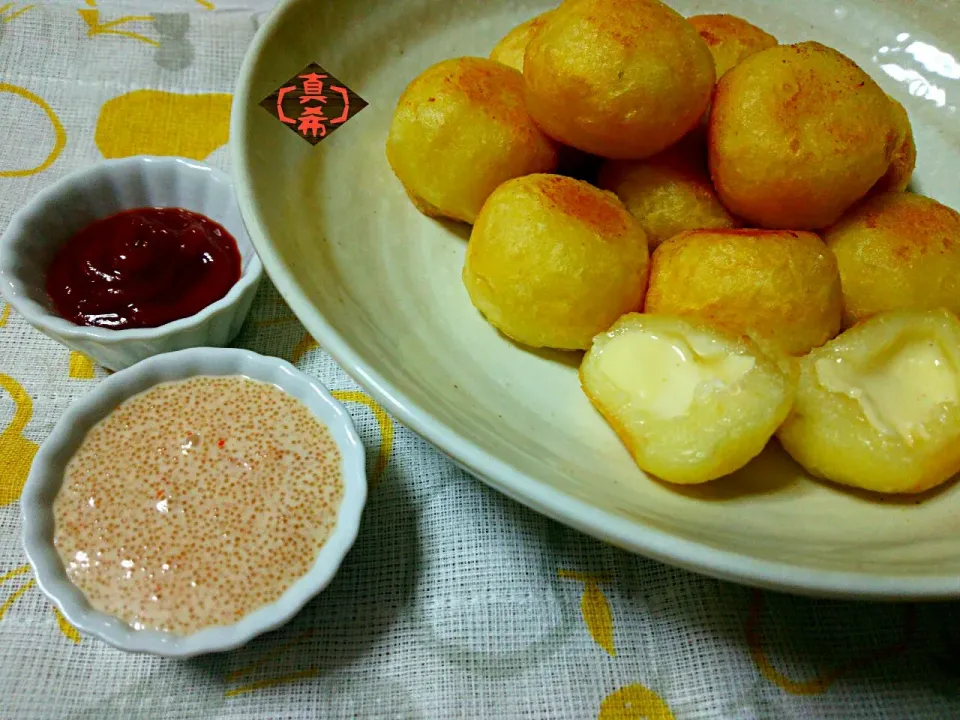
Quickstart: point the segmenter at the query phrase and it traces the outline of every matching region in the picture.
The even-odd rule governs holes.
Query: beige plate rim
[[[261,53],[276,34],[284,16],[301,0],[281,0],[260,28],[245,56],[236,86],[231,113],[230,146],[237,197],[245,226],[271,280],[305,328],[351,377],[392,415],[456,462],[460,467],[505,495],[561,523],[622,548],[665,563],[722,580],[796,594],[841,599],[902,601],[917,600],[940,600],[960,598],[960,578],[950,575],[886,576],[873,573],[821,570],[762,560],[675,537],[669,533],[629,522],[561,493],[490,454],[437,420],[376,373],[312,305],[278,254],[258,212],[254,199],[246,117],[249,106],[258,104],[251,92]]]

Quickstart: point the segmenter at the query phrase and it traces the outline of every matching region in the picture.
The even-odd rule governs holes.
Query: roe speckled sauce
[[[55,500],[55,544],[69,576],[96,609],[122,619],[137,629],[157,629],[184,636],[209,626],[233,624],[248,613],[274,601],[314,564],[317,554],[334,527],[343,492],[341,453],[328,429],[304,405],[275,386],[239,377],[201,377],[162,384],[127,400],[91,430],[67,466],[63,484]]]

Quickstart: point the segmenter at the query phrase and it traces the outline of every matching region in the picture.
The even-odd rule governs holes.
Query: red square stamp
[[[263,100],[260,105],[298,135],[313,145],[317,144],[367,106],[366,102],[336,78],[316,63],[311,63]]]

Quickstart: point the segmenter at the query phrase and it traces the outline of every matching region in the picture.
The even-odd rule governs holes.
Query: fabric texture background
[[[181,662],[126,654],[75,633],[34,585],[20,546],[19,492],[34,451],[69,404],[105,376],[104,371],[33,330],[0,302],[0,718],[452,718],[457,717],[789,720],[795,718],[960,718],[960,617],[954,604],[898,606],[824,602],[763,593],[698,577],[616,550],[539,516],[467,476],[424,442],[385,415],[311,339],[267,281],[236,345],[287,358],[341,393],[368,448],[372,487],[360,537],[332,585],[286,626],[233,652]],[[0,2],[0,230],[32,195],[69,171],[104,158],[144,153],[187,155],[230,170],[226,143],[231,91],[243,56],[269,0],[229,0]]]

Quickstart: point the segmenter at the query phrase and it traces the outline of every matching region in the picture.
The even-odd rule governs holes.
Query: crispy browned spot
[[[721,40],[715,35],[706,28],[699,29],[699,34],[701,37],[708,45],[713,46],[719,44]]]
[[[927,198],[904,194],[891,196],[882,202],[868,204],[864,209],[863,220],[868,227],[879,227],[914,244],[926,244],[945,235],[960,235],[960,215],[953,209]]]
[[[535,129],[523,99],[523,77],[517,70],[489,60],[470,58],[461,62],[451,80],[470,103],[482,107],[491,118],[514,130],[519,134],[531,136],[535,134]]]
[[[546,176],[539,181],[538,186],[543,197],[562,213],[593,227],[604,235],[614,235],[624,233],[629,227],[629,214],[607,195],[586,183],[562,176]]]
[[[879,229],[896,237],[899,241],[892,253],[896,258],[906,261],[917,255],[922,255],[933,250],[943,252],[953,247],[954,242],[951,238],[960,237],[960,215],[954,210],[928,198],[906,194],[893,194],[888,196],[881,196],[876,200],[865,205],[861,211],[860,221],[867,229]]]
[[[467,98],[470,102],[485,105],[492,101],[497,102],[501,93],[497,83],[503,83],[503,74],[497,71],[501,68],[495,68],[485,63],[465,59],[458,67],[452,79],[456,86]]]

